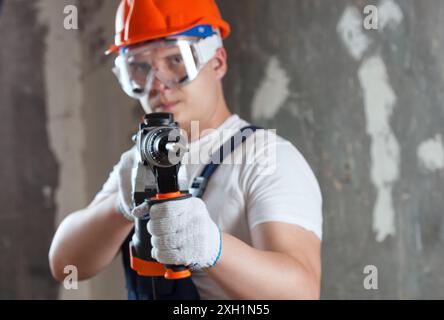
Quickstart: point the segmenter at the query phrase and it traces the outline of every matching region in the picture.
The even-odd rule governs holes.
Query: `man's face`
[[[157,78],[153,79],[152,85],[148,95],[141,103],[146,113],[153,112],[168,112],[173,113],[175,121],[179,122],[180,126],[189,132],[191,121],[205,122],[215,113],[218,106],[218,101],[221,97],[220,86],[220,81],[226,71],[222,72],[216,68],[221,64],[218,60],[223,59],[225,64],[225,52],[218,51],[215,57],[206,64],[193,81],[185,85],[173,88],[169,88],[161,81]],[[167,61],[166,57],[174,57],[175,53],[171,48],[160,48],[153,53],[155,61]],[[158,66],[161,72],[162,65]]]

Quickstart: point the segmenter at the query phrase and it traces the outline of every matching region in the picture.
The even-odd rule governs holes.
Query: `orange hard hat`
[[[122,0],[118,8],[116,16],[116,27],[115,44],[110,47],[106,54],[117,52],[120,48],[146,41],[165,37],[183,32],[200,25],[211,25],[214,29],[219,29],[223,40],[230,35],[230,25],[222,19],[221,15],[215,0]]]

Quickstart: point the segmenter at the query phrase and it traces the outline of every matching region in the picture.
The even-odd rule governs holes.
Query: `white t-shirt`
[[[322,197],[318,183],[311,169],[299,151],[289,142],[273,133],[266,131],[268,139],[258,138],[254,148],[248,148],[249,144],[261,133],[256,133],[248,138],[242,147],[238,147],[228,159],[221,164],[211,178],[202,199],[205,203],[213,221],[225,232],[251,245],[250,231],[261,222],[283,222],[300,226],[322,238]],[[200,175],[209,158],[209,149],[216,151],[224,142],[240,129],[250,124],[233,114],[215,131],[187,145],[189,150],[185,157],[179,173],[179,182],[182,189],[188,189],[196,176]],[[202,299],[229,299],[223,290],[202,271],[193,272],[192,278]],[[114,168],[103,188],[96,196],[96,201],[118,191],[117,178],[121,161]],[[134,161],[136,149],[132,148],[125,155]],[[126,199],[130,199],[131,190],[123,190],[127,195]],[[127,180],[131,180],[129,171]],[[126,163],[125,167],[133,167]]]

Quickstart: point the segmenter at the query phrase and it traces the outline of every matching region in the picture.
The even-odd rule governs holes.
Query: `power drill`
[[[145,116],[134,139],[137,149],[138,160],[133,172],[133,203],[136,207],[145,202],[150,206],[163,202],[188,198],[192,195],[180,191],[178,180],[178,173],[186,147],[178,125],[174,120],[172,113],[152,113]],[[163,276],[167,279],[183,279],[192,276],[190,271],[186,266],[172,265],[163,265],[151,257],[151,236],[147,229],[150,214],[135,220],[135,229],[130,246],[130,254],[131,268],[141,276]],[[150,189],[145,185],[150,169],[156,179],[157,189]]]

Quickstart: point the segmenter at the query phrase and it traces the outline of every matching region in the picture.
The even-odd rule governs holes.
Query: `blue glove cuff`
[[[220,259],[222,250],[222,233],[219,227],[218,226],[220,240],[219,247],[218,255],[217,256],[215,260],[211,266],[212,267],[214,267]]]

